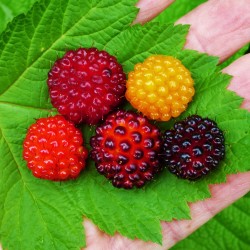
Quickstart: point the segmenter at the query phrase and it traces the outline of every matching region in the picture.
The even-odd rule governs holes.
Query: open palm
[[[186,24],[192,24],[187,39],[186,48],[193,49],[213,55],[218,56],[221,62],[230,56],[245,44],[250,42],[250,5],[249,0],[211,0],[200,6],[179,20],[177,23]],[[90,221],[85,218],[84,223],[86,231],[87,245],[86,250],[96,250],[101,249],[106,250],[117,250],[121,249],[132,250],[149,249],[154,250],[163,249],[167,249],[179,241],[187,236],[210,219],[216,214],[247,193],[250,189],[250,172],[228,176],[226,184],[212,185],[210,187],[212,198],[192,204],[190,204],[192,220],[175,221],[170,223],[162,222],[163,238],[163,246],[158,245],[137,240],[130,240],[118,234],[111,237],[102,232]],[[241,107],[250,110],[250,77],[249,72],[250,58],[250,54],[241,57],[222,71],[233,76],[229,89],[236,92],[245,99]],[[172,0],[142,0],[137,3],[140,11],[134,23],[145,23],[157,15],[174,1]]]

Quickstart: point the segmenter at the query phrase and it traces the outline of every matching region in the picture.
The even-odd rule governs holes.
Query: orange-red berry
[[[76,128],[73,123],[68,121],[62,116],[57,115],[53,117],[43,118],[38,119],[35,123],[30,126],[23,144],[23,158],[27,161],[27,165],[35,177],[45,179],[56,181],[77,178],[80,173],[85,167],[85,161],[87,157],[87,151],[83,144],[83,138],[80,130]]]

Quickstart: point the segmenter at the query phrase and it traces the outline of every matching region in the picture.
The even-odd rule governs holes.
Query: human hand
[[[210,189],[212,196],[210,199],[190,204],[191,214],[192,220],[188,220],[168,222],[162,222],[163,236],[163,246],[151,243],[147,243],[140,240],[130,240],[118,234],[111,237],[102,232],[89,220],[85,219],[84,223],[86,234],[87,245],[86,250],[107,250],[113,250],[124,249],[129,250],[148,249],[152,250],[167,249],[180,240],[186,237],[210,219],[216,214],[247,193],[250,189],[250,172],[228,176],[227,183],[216,185],[211,185]],[[179,20],[177,23],[186,24],[191,24],[190,31],[187,38],[186,48],[193,49],[213,55],[218,56],[222,62],[247,43],[250,42],[250,5],[248,0],[226,0],[222,1],[216,0],[210,0]],[[246,99],[241,107],[250,110],[250,79],[249,74],[250,54],[241,57],[222,71],[233,76],[229,89],[234,91]],[[169,5],[174,0],[142,0],[137,3],[140,11],[134,23],[145,23],[157,15]]]

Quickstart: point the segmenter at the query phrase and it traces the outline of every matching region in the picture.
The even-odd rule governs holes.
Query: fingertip
[[[108,237],[108,235],[107,235],[100,230],[91,220],[85,217],[84,216],[83,224],[85,232],[86,244],[86,248],[83,249],[87,250],[96,249],[94,250],[104,249],[102,248],[97,248],[103,246],[104,246]],[[100,242],[100,246],[99,244]]]
[[[250,111],[250,81],[249,72],[250,58],[250,54],[246,54],[240,58],[235,61],[223,70],[223,72],[233,76],[233,77],[229,86],[228,85],[228,89],[235,92],[240,96],[244,98],[244,100],[241,106],[241,107]]]
[[[168,249],[178,242],[183,239],[189,235],[205,223],[222,210],[249,192],[250,188],[250,172],[240,173],[228,176],[226,183],[210,185],[210,189],[212,197],[207,199],[203,201],[200,201],[190,204],[191,214],[192,220],[183,220],[168,222],[162,222],[163,232],[164,237],[163,242],[163,246]]]
[[[193,49],[219,57],[221,62],[225,60],[250,41],[250,7],[249,0],[237,0],[239,1],[231,0],[223,1],[211,0],[202,4],[178,20],[177,24],[189,24],[191,25],[189,33],[187,37],[186,48]]]
[[[149,21],[159,14],[164,10],[172,3],[175,1],[173,0],[139,0],[135,7],[138,7],[140,9],[138,14],[133,24],[137,24],[138,23],[143,24]]]

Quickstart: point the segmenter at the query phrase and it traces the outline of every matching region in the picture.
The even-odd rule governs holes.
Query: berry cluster
[[[150,123],[149,119],[165,121],[178,116],[186,109],[194,94],[194,82],[188,69],[177,59],[170,56],[157,55],[151,56],[142,63],[135,65],[135,70],[129,73],[127,83],[125,73],[115,57],[104,51],[100,51],[95,48],[81,48],[75,51],[70,50],[61,58],[56,61],[49,72],[47,81],[51,102],[61,115],[38,119],[28,130],[23,146],[23,158],[27,161],[27,165],[35,177],[57,181],[77,178],[86,165],[87,151],[83,144],[82,133],[75,126],[81,123],[96,125],[96,133],[90,140],[91,151],[90,156],[94,161],[98,172],[110,180],[115,187],[129,189],[136,187],[140,188],[153,178],[162,168],[160,162],[162,158],[171,172],[182,178],[194,180],[206,174],[218,165],[225,155],[224,137],[222,132],[213,121],[208,118],[204,119],[196,115],[176,123],[174,129],[166,131],[163,136],[155,124]],[[135,112],[120,110],[114,111],[125,97],[141,114]]]

